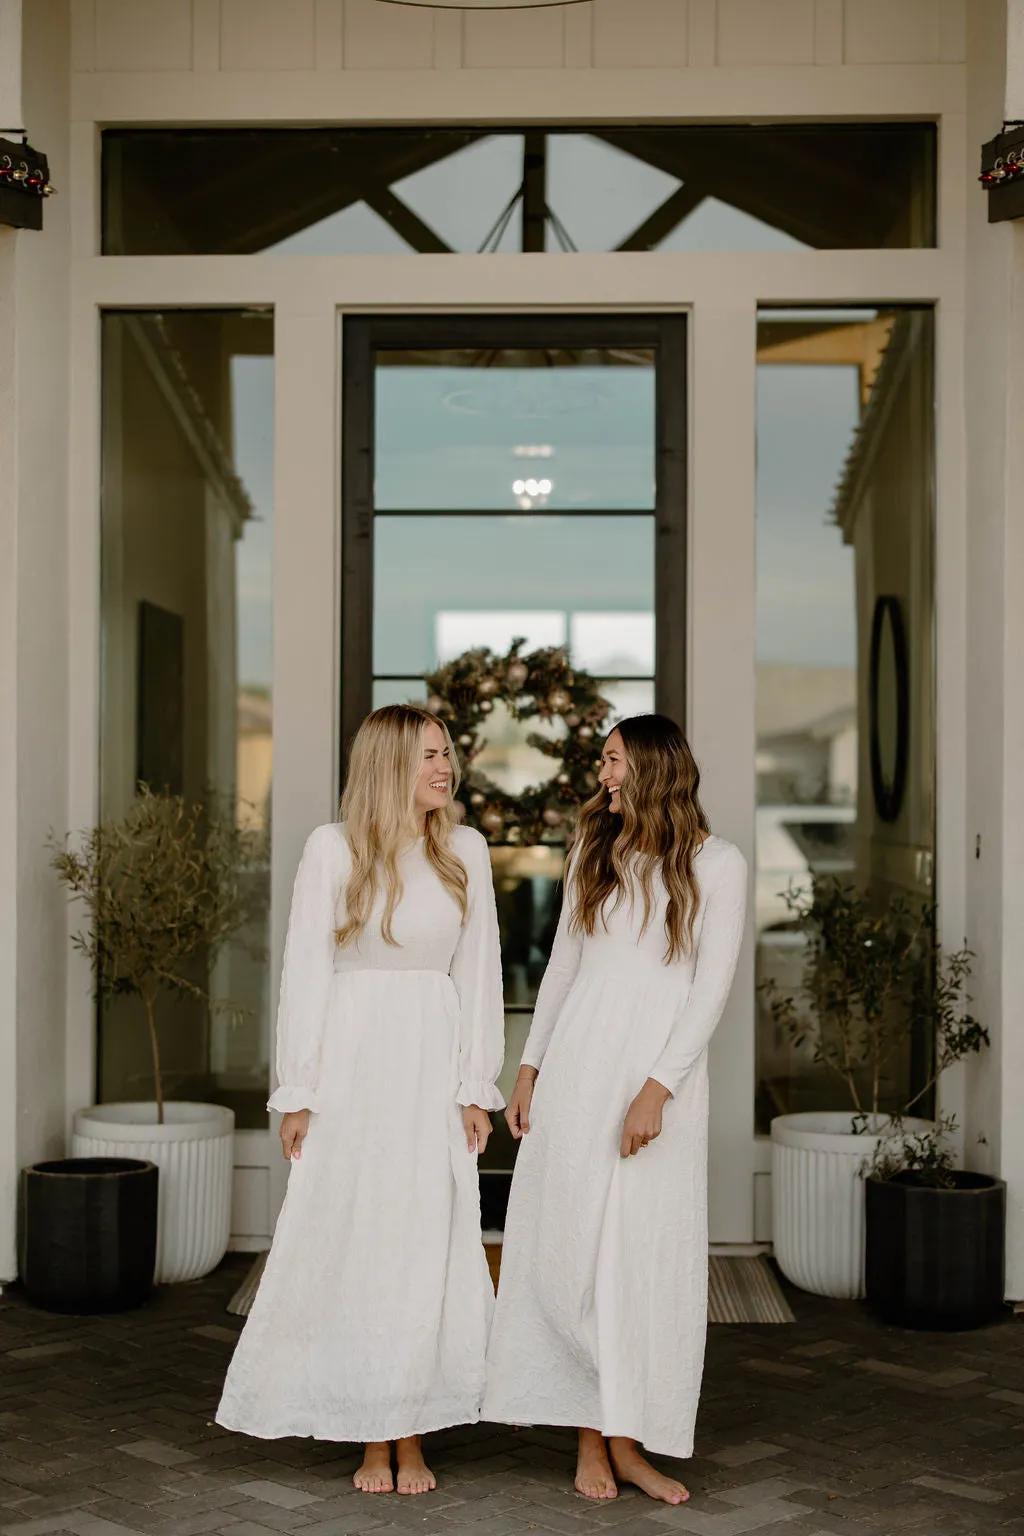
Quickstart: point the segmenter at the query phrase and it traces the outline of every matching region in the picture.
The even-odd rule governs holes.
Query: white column
[[[314,826],[336,816],[338,791],[339,610],[338,552],[339,358],[337,313],[333,301],[308,297],[297,281],[275,310],[275,481],[273,595],[274,640],[273,723],[271,989],[271,1030],[273,1034],[281,962],[293,880],[305,838]],[[284,1194],[287,1166],[271,1146],[270,1230]]]
[[[701,794],[714,830],[738,844],[747,859],[752,881],[754,865],[755,751],[755,418],[756,308],[750,294],[698,304],[692,318],[691,463],[689,514],[690,582],[690,735],[702,772]],[[709,1155],[709,1234],[711,1243],[750,1243],[754,1234],[754,1016],[753,917],[751,913],[730,1002],[711,1044],[710,1063],[712,1104]]]
[[[68,214],[56,198],[46,204],[43,232],[0,230],[0,601],[0,1281],[13,1276],[17,1176],[20,1165],[64,1150],[64,899],[48,866],[47,833],[62,829],[66,815],[67,587],[67,442]],[[67,165],[68,21],[66,0],[39,0],[26,12],[22,55],[17,48],[18,7],[0,2],[0,91],[6,115],[0,128],[22,127],[16,85],[23,66],[24,104],[33,138],[47,153],[58,186]]]
[[[1024,575],[1024,450],[1019,425],[1024,409],[1024,229],[1019,222],[988,225],[985,195],[979,192],[968,198],[965,314],[966,332],[967,555],[965,577],[967,609],[966,848],[966,933],[977,958],[972,985],[975,1012],[991,1031],[992,1047],[966,1069],[965,1154],[969,1166],[1002,1175],[1008,1183],[1007,1296],[1024,1298],[1024,976],[1024,805],[1021,793],[1024,758],[1024,692],[1021,687],[1021,658],[1024,653],[1024,606],[1019,593]],[[978,0],[969,31],[967,141],[974,166],[981,143],[996,134],[1011,100],[1020,107],[1021,5],[1000,0]],[[1008,60],[1016,79],[1007,79]]]

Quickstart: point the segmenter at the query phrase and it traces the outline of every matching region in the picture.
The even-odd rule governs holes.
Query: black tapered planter
[[[19,1275],[30,1300],[47,1310],[76,1313],[115,1312],[142,1305],[152,1289],[157,1235],[158,1169],[153,1163],[136,1159],[95,1157],[45,1161],[23,1169],[19,1254]]]
[[[922,1183],[919,1176],[907,1171],[888,1180],[866,1179],[866,1296],[872,1311],[885,1322],[916,1329],[955,1330],[975,1328],[995,1321],[1003,1311],[1006,1186],[1003,1181],[982,1174],[960,1171],[952,1173],[953,1188],[938,1188]]]

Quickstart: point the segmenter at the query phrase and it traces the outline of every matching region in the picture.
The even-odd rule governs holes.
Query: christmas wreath
[[[565,648],[543,648],[522,656],[523,640],[516,640],[503,658],[486,649],[471,649],[427,676],[428,707],[446,723],[456,745],[463,773],[458,798],[464,806],[466,821],[492,841],[528,844],[564,841],[581,804],[593,794],[597,781],[596,743],[611,707],[588,675],[571,667]],[[503,790],[473,765],[486,743],[483,727],[499,701],[516,721],[564,721],[564,733],[554,739],[537,731],[526,736],[529,745],[555,761],[551,780],[514,795]]]

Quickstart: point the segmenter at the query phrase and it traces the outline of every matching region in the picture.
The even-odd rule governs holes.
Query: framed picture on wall
[[[138,604],[138,674],[136,752],[136,781],[149,785],[153,791],[178,795],[184,790],[184,622],[182,616],[144,600]]]

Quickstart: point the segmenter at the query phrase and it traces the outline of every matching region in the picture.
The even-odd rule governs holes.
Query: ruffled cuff
[[[297,1112],[305,1109],[318,1113],[320,1107],[317,1094],[314,1090],[297,1086],[282,1085],[277,1088],[268,1100],[267,1108],[282,1113]]]
[[[474,1105],[486,1110],[502,1110],[505,1106],[505,1101],[494,1083],[483,1080],[463,1080],[460,1084],[456,1102],[463,1107]]]

